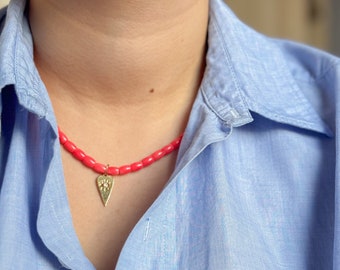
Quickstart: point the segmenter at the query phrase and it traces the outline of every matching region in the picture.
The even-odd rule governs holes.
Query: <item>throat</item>
[[[146,95],[150,89],[155,89],[158,94],[176,91],[180,92],[197,90],[197,80],[201,75],[202,65],[204,61],[208,15],[208,0],[192,1],[183,1],[180,12],[176,14],[171,12],[166,16],[161,14],[165,9],[160,8],[167,3],[152,1],[157,8],[151,14],[146,13],[151,10],[144,0],[139,5],[144,4],[143,15],[139,14],[138,20],[121,16],[113,12],[111,16],[98,14],[103,10],[98,10],[97,14],[86,9],[89,1],[85,1],[76,12],[75,3],[80,1],[48,1],[30,0],[30,22],[34,43],[34,55],[36,64],[49,91],[56,92],[54,96],[62,96],[71,92],[78,99],[84,96],[103,102],[111,102],[130,104],[140,100],[144,103]],[[103,1],[103,4],[116,3],[122,1]],[[119,9],[131,8],[120,3]],[[171,4],[173,10],[175,5]]]

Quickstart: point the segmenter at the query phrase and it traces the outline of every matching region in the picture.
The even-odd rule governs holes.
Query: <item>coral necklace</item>
[[[103,203],[105,207],[108,202],[114,185],[114,181],[113,176],[124,175],[129,173],[138,171],[154,163],[154,162],[171,153],[175,150],[179,148],[183,135],[181,135],[169,144],[160,149],[156,151],[150,155],[137,162],[133,163],[129,165],[125,165],[118,167],[113,166],[105,165],[101,163],[97,163],[93,158],[85,153],[80,149],[72,142],[68,139],[66,135],[58,128],[59,139],[61,145],[78,160],[82,162],[82,164],[100,174],[102,174],[96,178],[96,183]]]

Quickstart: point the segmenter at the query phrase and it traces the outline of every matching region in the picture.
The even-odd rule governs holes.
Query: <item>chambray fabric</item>
[[[211,0],[206,71],[188,122],[178,156],[177,164],[168,185],[131,232],[121,253],[116,269],[121,270],[133,269],[150,270],[162,269],[223,270],[263,270],[268,269],[307,270],[340,270],[340,221],[339,132],[340,59],[312,48],[286,41],[271,39],[255,32],[239,21],[222,0]],[[65,187],[54,113],[46,90],[34,65],[32,40],[29,27],[24,14],[25,0],[12,0],[9,5],[0,40],[1,135],[0,140],[0,270],[95,269],[85,256],[73,228]]]

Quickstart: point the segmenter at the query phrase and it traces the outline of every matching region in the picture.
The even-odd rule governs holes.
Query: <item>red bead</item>
[[[144,167],[142,162],[138,162],[131,164],[131,168],[133,172],[137,171],[143,168]]]
[[[166,146],[162,149],[164,151],[165,155],[169,154],[170,153],[174,150],[174,146],[171,144],[170,144]]]
[[[107,170],[107,174],[110,175],[119,175],[119,168],[115,167],[109,167]]]
[[[149,157],[144,158],[142,161],[143,166],[146,167],[152,164],[152,162],[153,164],[155,160],[154,159],[152,156],[147,156]]]
[[[86,155],[81,149],[77,148],[75,144],[68,140],[67,136],[61,131],[58,126],[58,132],[60,144],[78,160],[79,160],[87,167],[92,169],[96,172],[102,174],[106,173],[109,175],[122,175],[137,171],[152,164],[166,155],[170,153],[179,147],[182,139],[182,135],[168,145],[156,151],[151,155],[146,157],[141,161],[133,163],[130,165],[126,165],[119,167],[108,167],[104,164],[98,163],[91,157]]]
[[[179,137],[179,138],[175,140],[171,143],[174,147],[174,149],[177,149],[180,145],[182,137]]]
[[[152,154],[152,156],[154,159],[156,161],[162,158],[165,154],[166,153],[162,150],[159,150],[155,152]]]
[[[130,173],[132,170],[130,165],[123,165],[125,166],[121,166],[119,169],[119,174],[122,175]]]
[[[96,163],[96,162],[92,157],[88,156],[86,156],[82,161],[82,163],[86,166],[90,168],[93,168]]]
[[[59,132],[59,140],[61,145],[64,145],[68,140],[67,136],[63,133],[61,132]]]
[[[66,150],[71,153],[73,153],[73,150],[74,152],[77,148],[72,142],[68,141],[67,142],[66,141],[64,145],[63,145]]]
[[[74,157],[80,161],[82,161],[86,156],[86,155],[81,149],[77,149],[73,151],[72,154]]]
[[[100,174],[104,174],[106,172],[107,166],[103,164],[99,163],[97,163],[93,166],[93,170],[98,173]]]

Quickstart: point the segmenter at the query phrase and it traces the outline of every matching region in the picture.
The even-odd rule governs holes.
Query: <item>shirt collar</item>
[[[26,0],[12,0],[7,8],[5,23],[0,38],[0,89],[7,85],[14,85],[18,100],[21,105],[30,111],[36,114],[40,117],[45,117],[49,120],[54,120],[52,109],[48,95],[44,85],[35,66],[33,59],[33,42],[28,22],[25,13]]]
[[[210,15],[207,63],[206,78],[203,82],[203,93],[209,105],[222,121],[232,126],[239,126],[251,121],[249,110],[257,113],[269,119],[282,123],[322,133],[331,136],[332,132],[318,114],[299,88],[289,69],[283,53],[272,40],[259,34],[242,23],[238,19],[222,0],[210,0]]]

